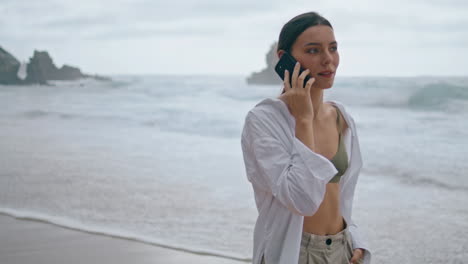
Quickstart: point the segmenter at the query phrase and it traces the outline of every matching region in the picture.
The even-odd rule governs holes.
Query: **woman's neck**
[[[323,98],[323,89],[313,87],[311,91],[311,98],[313,106],[314,116],[314,122],[320,122],[324,120],[325,116],[325,112]]]

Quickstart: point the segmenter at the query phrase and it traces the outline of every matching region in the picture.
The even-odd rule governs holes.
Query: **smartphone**
[[[286,69],[288,70],[289,74],[289,78],[291,78],[295,65],[297,61],[290,53],[286,52],[283,53],[283,54],[276,65],[275,68],[276,73],[280,76],[283,81],[284,79],[284,73]],[[310,79],[310,75],[307,75],[304,80],[304,85]],[[300,70],[299,75],[305,70],[301,66]],[[283,88],[283,93],[285,92]]]

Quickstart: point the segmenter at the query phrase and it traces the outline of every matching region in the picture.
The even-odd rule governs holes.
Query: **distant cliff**
[[[26,67],[26,78],[22,81],[18,76],[18,72],[20,65],[19,61],[6,51],[0,47],[0,84],[47,84],[47,81],[52,80],[75,80],[83,78],[93,78],[99,80],[110,80],[110,78],[96,75],[83,74],[80,69],[68,65],[64,65],[60,68],[56,67],[47,51],[39,51],[35,50]]]
[[[278,61],[277,55],[276,54],[277,44],[275,41],[270,47],[270,49],[266,55],[266,63],[267,67],[259,72],[255,72],[250,75],[247,79],[247,84],[263,84],[268,85],[275,84],[279,84],[282,82],[280,77],[277,74],[274,69],[275,66]]]
[[[17,84],[21,82],[17,75],[20,66],[20,62],[13,56],[5,50],[0,46],[0,84]]]

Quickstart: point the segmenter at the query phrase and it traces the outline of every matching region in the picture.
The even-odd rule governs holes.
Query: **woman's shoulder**
[[[281,99],[277,98],[265,98],[259,102],[251,109],[249,111],[247,115],[253,115],[257,118],[261,120],[274,120],[284,122],[288,122],[291,117],[288,109],[286,104]]]
[[[329,100],[325,102],[328,103],[333,106],[337,106],[336,107],[340,108],[341,111],[346,111],[346,107],[344,103],[340,101],[336,100]]]
[[[342,131],[344,131],[351,126],[352,128],[352,122],[353,124],[354,120],[352,116],[348,110],[345,104],[337,100],[328,100],[327,102],[336,107],[340,111],[335,111],[340,114],[340,122],[343,122]]]
[[[281,108],[287,107],[284,102],[281,99],[277,98],[273,98],[269,97],[263,99],[254,106],[251,111],[258,111],[256,110],[263,111],[277,111],[282,110]]]
[[[286,104],[282,100],[275,98],[264,98],[261,102],[257,103],[254,107],[247,112],[245,119],[244,127],[246,126],[254,128],[257,130],[261,130],[261,133],[266,133],[271,136],[276,136],[278,137],[288,131],[293,130],[294,125],[294,121],[288,110]]]

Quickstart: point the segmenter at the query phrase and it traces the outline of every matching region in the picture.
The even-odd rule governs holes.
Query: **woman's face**
[[[329,88],[333,85],[335,74],[339,64],[339,54],[337,48],[337,43],[335,39],[333,30],[331,27],[323,25],[311,26],[298,36],[291,49],[292,54],[300,63],[302,68],[311,70],[309,75],[315,77],[314,87],[325,88]],[[331,74],[323,74],[323,72],[331,72]]]

